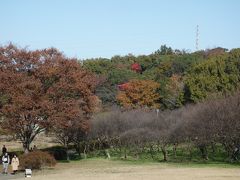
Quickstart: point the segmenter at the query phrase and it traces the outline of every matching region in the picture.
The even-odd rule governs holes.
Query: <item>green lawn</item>
[[[127,159],[124,158],[124,153],[119,151],[118,149],[109,149],[109,152],[111,156],[111,160],[116,161],[122,161],[128,163],[139,164],[160,163],[164,163],[175,166],[198,167],[223,167],[225,168],[240,167],[240,161],[236,162],[231,161],[228,157],[227,155],[221,147],[217,147],[213,153],[210,148],[209,150],[208,148],[208,155],[209,159],[208,160],[204,160],[201,156],[200,152],[197,148],[193,148],[191,155],[185,146],[180,146],[177,150],[176,156],[175,158],[171,147],[168,148],[168,161],[166,162],[163,161],[163,155],[161,151],[159,151],[155,150],[152,154],[152,156],[150,152],[149,154],[149,149],[146,149],[142,152],[137,154],[136,156],[136,151],[133,150],[135,149],[127,149]],[[95,151],[88,154],[88,158],[94,158],[92,159],[101,158],[107,158],[106,154],[104,150],[98,150],[100,151]]]

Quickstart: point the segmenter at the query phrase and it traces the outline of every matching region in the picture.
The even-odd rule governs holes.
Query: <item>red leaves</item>
[[[79,126],[80,129],[84,124],[84,129],[88,129],[85,127],[87,123],[82,123],[82,122],[88,120],[89,116],[94,110],[94,106],[95,102],[93,101],[94,97],[93,93],[97,84],[97,80],[95,76],[82,69],[80,65],[76,60],[72,59],[68,60],[60,58],[50,60],[45,62],[40,68],[39,75],[42,81],[46,91],[46,97],[48,98],[51,108],[48,112],[49,118],[52,123],[58,130],[62,129],[71,128],[73,123],[75,126]]]
[[[137,63],[135,63],[131,65],[131,70],[135,71],[136,72],[141,73],[142,71],[141,65]]]
[[[0,114],[4,116],[5,128],[21,136],[24,136],[27,127],[33,127],[37,125],[41,128],[53,128],[64,129],[70,125],[79,126],[79,128],[87,130],[89,115],[93,112],[96,98],[93,93],[98,82],[96,77],[92,74],[81,68],[81,66],[76,59],[68,59],[55,49],[48,49],[40,51],[28,51],[24,49],[19,49],[11,45],[6,47],[0,47]],[[2,102],[1,97],[6,97],[5,103]],[[29,133],[35,133],[33,129],[28,129]],[[28,137],[20,137],[23,139],[27,139]]]

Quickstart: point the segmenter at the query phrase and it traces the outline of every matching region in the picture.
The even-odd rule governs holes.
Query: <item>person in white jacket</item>
[[[3,174],[8,174],[8,166],[10,162],[10,159],[8,153],[5,153],[2,157],[3,170]]]
[[[18,158],[15,154],[14,157],[12,159],[11,164],[13,173],[11,174],[16,174],[17,170],[18,172],[19,160]]]

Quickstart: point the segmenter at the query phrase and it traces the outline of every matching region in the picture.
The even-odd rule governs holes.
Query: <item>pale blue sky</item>
[[[199,25],[200,34],[199,47],[202,49],[211,48],[219,46],[227,48],[233,48],[240,47],[240,0],[0,0],[0,44],[5,45],[10,42],[22,47],[28,46],[31,49],[40,49],[50,47],[56,47],[68,56],[81,58],[102,57],[110,57],[114,55],[125,55],[129,53],[137,55],[144,54],[148,54],[156,50],[163,44],[173,47],[173,48],[195,50],[195,37],[196,25]]]

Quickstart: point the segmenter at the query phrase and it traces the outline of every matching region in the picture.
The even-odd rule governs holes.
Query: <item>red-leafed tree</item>
[[[140,64],[136,63],[133,63],[131,66],[131,70],[136,71],[134,72],[141,73],[142,72],[142,68]]]
[[[97,101],[97,97],[93,93],[98,82],[96,78],[92,74],[81,68],[77,61],[73,60],[67,60],[61,57],[54,59],[46,60],[44,64],[39,69],[39,77],[44,85],[49,106],[46,111],[48,112],[49,119],[52,125],[52,129],[55,133],[57,137],[57,140],[67,148],[70,143],[77,143],[82,140],[82,136],[83,136],[89,131],[89,127],[88,121],[90,117],[96,106]]]
[[[93,75],[82,69],[78,62],[74,59],[68,59],[55,49],[50,49],[38,51],[28,51],[24,49],[19,49],[12,45],[0,48],[0,105],[1,127],[14,135],[23,143],[23,147],[26,153],[28,151],[31,143],[38,134],[48,128],[55,130],[58,132],[68,128],[71,126],[77,127],[84,132],[88,130],[88,119],[93,110],[95,97],[93,93],[96,85],[96,79]]]

